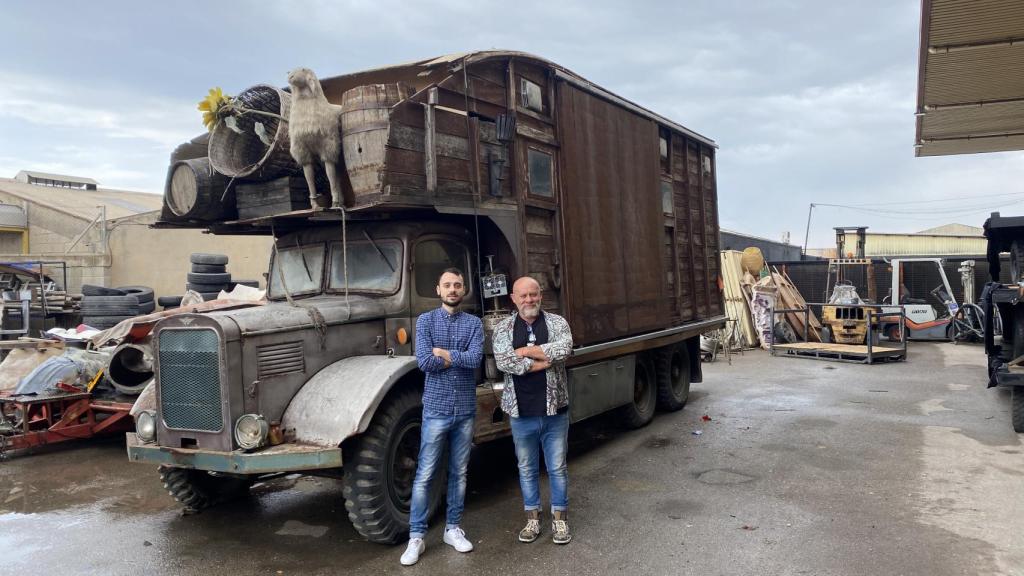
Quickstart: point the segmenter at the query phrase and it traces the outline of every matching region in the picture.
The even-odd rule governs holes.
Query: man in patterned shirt
[[[502,409],[510,415],[512,432],[517,456],[527,524],[519,533],[519,541],[532,543],[540,534],[539,455],[543,452],[550,482],[553,542],[566,545],[571,539],[567,518],[567,491],[568,479],[566,458],[569,421],[567,384],[564,361],[572,352],[572,338],[568,323],[561,316],[541,310],[542,295],[538,281],[529,277],[522,277],[514,283],[511,297],[519,312],[500,322],[495,328],[493,336],[493,350],[498,369],[505,373]]]
[[[421,441],[410,509],[410,541],[400,560],[403,565],[415,565],[425,548],[424,539],[428,521],[430,485],[446,447],[449,453],[447,499],[447,521],[443,541],[462,553],[474,549],[460,526],[464,505],[467,467],[472,443],[474,418],[476,410],[476,383],[475,372],[482,360],[483,334],[481,319],[457,309],[466,292],[463,273],[458,269],[449,268],[440,276],[436,290],[442,306],[420,316],[416,324],[415,351],[420,369],[425,373]]]

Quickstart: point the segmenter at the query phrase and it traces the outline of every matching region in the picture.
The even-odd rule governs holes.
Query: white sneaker
[[[420,555],[425,551],[425,545],[423,539],[419,538],[413,538],[409,540],[407,548],[401,557],[401,564],[405,566],[411,566],[418,562]]]
[[[467,553],[473,550],[473,545],[465,536],[465,532],[459,527],[445,530],[443,539],[444,543],[449,544],[459,552]]]

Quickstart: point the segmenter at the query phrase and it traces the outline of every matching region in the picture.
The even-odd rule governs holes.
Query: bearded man
[[[518,311],[494,327],[493,350],[498,369],[504,373],[504,389],[501,407],[511,418],[511,425],[519,469],[520,482],[527,519],[526,525],[519,533],[519,540],[526,543],[535,541],[541,533],[540,521],[539,458],[542,451],[550,483],[552,521],[552,541],[557,544],[568,544],[572,539],[567,519],[568,493],[568,479],[566,459],[569,422],[567,382],[564,361],[571,354],[573,344],[569,325],[563,317],[541,310],[542,295],[539,283],[531,277],[521,277],[514,284],[511,298]]]
[[[481,365],[483,344],[482,322],[477,316],[458,310],[466,290],[463,272],[455,268],[449,268],[440,275],[436,289],[442,306],[418,316],[416,327],[415,352],[419,366],[425,375],[420,448],[410,507],[410,539],[401,559],[401,565],[414,565],[425,550],[424,536],[427,530],[430,487],[446,447],[448,451],[447,522],[442,540],[460,552],[469,552],[474,548],[460,526],[464,507],[468,463],[472,444],[474,418],[476,413],[475,370]]]

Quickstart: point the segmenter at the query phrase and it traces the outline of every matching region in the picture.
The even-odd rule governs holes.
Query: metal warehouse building
[[[229,269],[236,279],[263,280],[270,252],[270,239],[261,237],[209,236],[197,230],[156,230],[148,227],[157,220],[162,202],[161,195],[103,188],[93,179],[22,170],[14,179],[0,178],[0,262],[60,261],[66,264],[69,292],[78,292],[83,283],[111,286],[142,285],[153,287],[158,295],[182,294],[191,252],[215,252],[230,255]],[[55,279],[64,279],[60,266],[50,266],[45,269]]]

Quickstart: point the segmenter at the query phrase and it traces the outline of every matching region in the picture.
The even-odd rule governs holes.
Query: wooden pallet
[[[787,356],[812,358],[862,363],[870,363],[905,360],[907,353],[905,347],[898,347],[879,345],[873,345],[870,354],[866,345],[851,345],[832,343],[808,343],[781,344],[774,345],[772,349],[773,356],[781,354]]]

